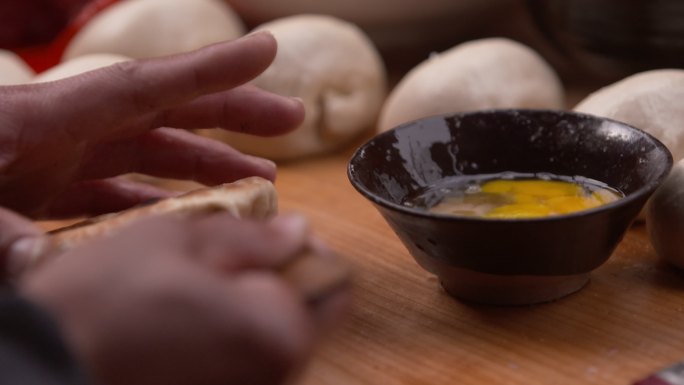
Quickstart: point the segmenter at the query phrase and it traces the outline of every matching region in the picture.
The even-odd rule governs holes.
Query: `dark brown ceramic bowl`
[[[532,110],[493,110],[427,118],[406,124],[377,136],[359,148],[349,163],[348,175],[353,186],[375,205],[419,264],[438,276],[444,288],[454,296],[482,303],[513,305],[546,302],[577,291],[587,283],[589,273],[607,260],[648,198],[668,174],[672,164],[671,154],[662,143],[643,131],[619,122],[571,112]],[[457,175],[498,173],[505,171],[532,173],[544,172],[569,176],[582,176],[603,182],[625,193],[624,198],[594,209],[560,216],[531,219],[492,219],[461,217],[430,213],[424,209],[405,206],[406,198],[443,179]]]

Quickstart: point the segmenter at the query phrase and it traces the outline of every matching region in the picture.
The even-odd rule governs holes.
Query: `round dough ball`
[[[659,139],[671,152],[675,163],[684,158],[684,106],[681,102],[684,98],[684,70],[674,69],[662,69],[638,73],[592,93],[575,107],[576,111],[618,120],[642,129]],[[645,210],[641,210],[637,220],[645,220]]]
[[[657,253],[661,258],[678,267],[684,269],[684,160],[680,160],[674,167],[670,175],[649,200],[646,211],[646,224],[651,241]]]
[[[591,94],[575,107],[575,111],[591,114],[618,120],[642,129],[654,136],[664,143],[672,153],[675,163],[684,157],[684,103],[684,70],[674,69],[664,69],[643,72],[626,78],[618,82],[603,88]]]
[[[244,34],[244,27],[241,21],[228,5],[220,0],[124,0],[107,8],[93,18],[74,37],[65,50],[64,60],[91,53],[114,53],[133,58],[141,58],[162,56],[190,51],[217,42],[234,39]]]
[[[473,110],[497,108],[543,108],[558,109],[564,106],[564,92],[563,87],[555,71],[545,62],[541,56],[527,46],[505,38],[488,38],[460,44],[440,54],[435,54],[409,72],[397,85],[387,100],[383,109],[379,125],[379,131],[385,131],[404,123],[428,116]]]
[[[16,85],[30,82],[35,75],[35,73],[19,56],[10,51],[4,50],[0,50],[0,85]]]
[[[107,54],[91,54],[89,55],[81,56],[61,63],[39,74],[33,79],[32,83],[39,83],[59,80],[65,78],[78,75],[82,73],[109,66],[116,63],[131,60],[130,58],[121,55]]]
[[[384,65],[375,47],[363,32],[354,25],[333,17],[316,15],[302,15],[280,19],[260,26],[257,30],[269,30],[278,41],[278,52],[274,63],[253,82],[258,87],[279,94],[301,98],[306,108],[306,115],[304,123],[294,131],[283,136],[266,138],[218,130],[203,130],[201,134],[221,140],[246,153],[278,160],[290,159],[324,153],[340,147],[363,131],[373,127],[386,93],[386,73]]]

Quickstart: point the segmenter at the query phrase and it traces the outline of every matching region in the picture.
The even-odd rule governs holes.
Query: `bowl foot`
[[[589,273],[583,273],[574,275],[554,276],[542,276],[520,275],[510,276],[481,273],[466,269],[452,268],[447,276],[440,276],[441,284],[448,293],[457,298],[478,303],[492,305],[528,305],[552,301],[576,292],[586,285],[589,280]]]

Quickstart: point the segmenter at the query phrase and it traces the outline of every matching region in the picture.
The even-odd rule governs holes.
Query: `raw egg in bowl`
[[[489,110],[425,118],[405,124],[376,136],[357,150],[348,165],[348,176],[353,186],[376,207],[421,267],[438,276],[447,293],[460,298],[486,304],[519,305],[550,301],[578,291],[589,281],[589,273],[608,259],[649,197],[667,176],[672,166],[671,154],[663,144],[645,132],[620,122],[573,112],[542,110]]]

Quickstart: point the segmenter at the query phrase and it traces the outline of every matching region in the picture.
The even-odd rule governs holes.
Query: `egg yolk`
[[[446,213],[459,215],[506,219],[529,218],[534,218],[565,214],[593,208],[619,199],[619,195],[607,189],[595,189],[591,191],[581,185],[565,181],[549,180],[502,180],[498,179],[485,182],[481,186],[478,192],[464,194],[464,196],[446,198],[431,210],[435,212]]]
[[[484,183],[481,192],[486,193],[506,194],[513,203],[502,205],[491,210],[484,216],[494,218],[528,218],[564,214],[596,207],[606,203],[601,195],[596,193],[587,194],[582,186],[568,182],[558,181],[534,180],[497,180]]]

